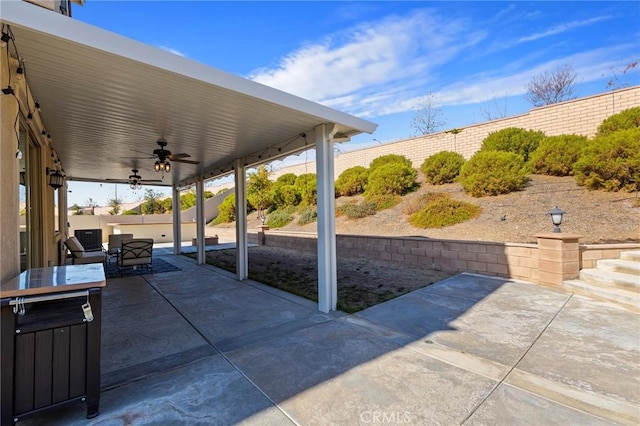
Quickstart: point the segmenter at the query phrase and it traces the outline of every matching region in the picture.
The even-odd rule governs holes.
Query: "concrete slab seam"
[[[462,425],[469,420],[475,413],[487,400],[497,389],[509,376],[516,368],[533,347],[540,338],[556,318],[569,302],[573,296],[571,293],[568,298],[560,308],[553,316],[546,325],[539,333],[533,341],[515,363],[490,391],[488,393],[470,412],[467,416],[461,423]]]

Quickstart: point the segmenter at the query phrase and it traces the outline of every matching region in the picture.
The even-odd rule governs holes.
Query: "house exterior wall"
[[[20,231],[19,164],[16,154],[20,124],[28,129],[34,144],[38,147],[39,153],[32,164],[31,190],[35,196],[32,213],[34,217],[34,225],[29,231],[39,246],[31,261],[31,267],[58,265],[60,242],[64,235],[64,228],[55,233],[54,190],[47,184],[46,167],[53,168],[52,150],[49,140],[41,134],[44,128],[39,112],[33,107],[35,103],[27,86],[24,76],[15,73],[18,63],[14,58],[7,59],[8,49],[0,49],[0,85],[4,88],[9,85],[9,72],[11,72],[11,86],[16,96],[0,95],[1,118],[0,129],[0,201],[0,278],[2,283],[20,273]],[[28,104],[32,109],[33,119],[29,122],[26,118]]]

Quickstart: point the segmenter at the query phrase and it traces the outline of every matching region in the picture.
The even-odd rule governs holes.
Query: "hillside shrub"
[[[298,224],[299,225],[304,225],[315,222],[317,219],[317,210],[314,208],[306,207],[299,213]]]
[[[584,150],[580,159],[574,166],[574,174],[577,183],[589,189],[602,189],[606,191],[614,191],[625,190],[629,191],[640,190],[640,127],[617,131],[608,135],[594,138]]]
[[[459,174],[461,168],[465,161],[464,157],[459,153],[448,151],[442,151],[425,159],[420,168],[426,179],[426,181],[434,185],[438,185],[453,182]]]
[[[540,142],[545,136],[543,132],[539,131],[527,130],[519,128],[506,128],[490,133],[483,141],[480,151],[501,151],[515,153],[521,155],[526,163],[530,154],[536,150]]]
[[[545,137],[540,143],[537,149],[531,155],[529,161],[534,173],[555,176],[567,176],[573,174],[573,166],[579,159],[584,148],[588,145],[588,141],[587,137],[579,135],[560,135],[556,136]]]
[[[267,218],[266,224],[271,228],[279,228],[284,226],[292,222],[294,218],[292,214],[288,213],[285,211],[278,210],[269,214]]]
[[[295,183],[297,176],[293,173],[287,173],[278,177],[274,183],[276,185],[292,185]]]
[[[391,163],[377,167],[370,173],[365,196],[382,195],[403,195],[415,188],[417,174],[416,170],[411,167],[401,163]]]
[[[386,154],[388,155],[383,155],[372,160],[369,166],[370,173],[376,169],[382,166],[390,164],[394,164],[398,163],[403,164],[410,168],[414,167],[409,159],[402,155],[394,154]]]
[[[272,211],[288,206],[295,206],[299,204],[301,200],[300,195],[295,186],[291,184],[282,184],[278,185],[274,185],[272,189],[272,198],[273,202],[271,210]]]
[[[463,189],[475,197],[479,197],[503,194],[523,189],[527,179],[527,170],[522,156],[511,152],[495,151],[479,151],[462,166],[460,175],[458,180],[462,184]]]
[[[129,209],[131,210],[126,210],[121,214],[126,215],[140,215],[140,214],[137,210],[133,209]],[[84,214],[82,213],[73,213],[76,214]]]
[[[214,219],[213,224],[229,223],[235,221],[236,217],[235,200],[235,194],[231,194],[226,197],[218,207],[218,216]]]
[[[611,116],[605,119],[600,125],[597,130],[597,136],[605,136],[620,130],[623,130],[640,127],[640,107],[633,107]]]
[[[317,205],[317,182],[316,175],[312,173],[307,173],[298,176],[295,181],[294,186],[296,190],[300,197],[300,202],[306,205]]]
[[[479,216],[481,212],[480,206],[465,202],[451,199],[448,195],[440,194],[431,198],[426,204],[424,208],[409,217],[409,222],[414,226],[420,228],[439,228],[460,223]]]
[[[335,190],[338,196],[351,196],[364,193],[368,179],[369,171],[367,168],[360,166],[356,166],[344,170],[339,176],[335,183]]]
[[[448,197],[448,195],[443,193],[438,193],[428,192],[430,193],[423,194],[410,200],[406,200],[403,206],[403,213],[408,216],[410,216],[425,208],[428,203],[440,197]]]
[[[400,195],[386,194],[370,194],[365,196],[365,201],[373,205],[376,211],[379,211],[391,208],[397,205],[402,201],[402,197]]]
[[[347,203],[340,206],[335,210],[338,216],[344,215],[349,218],[354,219],[361,218],[374,215],[376,214],[376,208],[374,203],[369,202],[365,201],[360,203]]]

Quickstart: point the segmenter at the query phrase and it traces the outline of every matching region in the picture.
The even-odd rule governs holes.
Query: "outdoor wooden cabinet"
[[[85,401],[87,409],[87,419],[99,415],[100,384],[101,300],[101,286],[92,286],[95,280],[86,283],[90,288],[77,289],[83,285],[71,285],[68,291],[46,292],[22,296],[4,297],[8,292],[2,290],[0,299],[1,355],[0,364],[1,396],[1,426],[10,425],[25,417],[68,404]],[[83,280],[100,271],[104,282],[104,273],[100,265],[71,265],[62,267],[40,269],[58,269],[53,274],[58,282],[57,289],[67,290],[64,282],[73,281],[74,273],[80,272]]]

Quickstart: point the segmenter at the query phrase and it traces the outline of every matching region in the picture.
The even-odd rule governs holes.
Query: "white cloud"
[[[594,23],[610,19],[612,16],[600,16],[589,19],[581,21],[574,21],[559,25],[555,26],[544,31],[532,34],[518,39],[515,44],[533,41],[543,38],[563,33],[572,29],[593,24]]]

